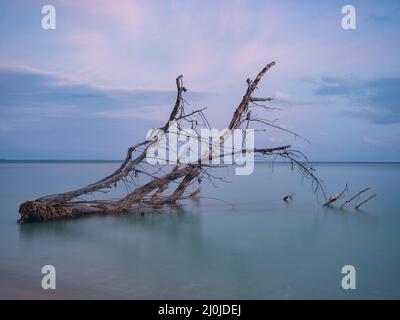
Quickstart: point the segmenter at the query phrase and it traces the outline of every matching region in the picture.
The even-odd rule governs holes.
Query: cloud
[[[382,140],[378,139],[365,136],[362,138],[362,142],[368,145],[376,146],[380,146],[384,145],[384,142]]]
[[[46,73],[35,72],[22,69],[0,69],[0,76],[0,104],[4,109],[4,106],[17,107],[42,106],[52,106],[55,108],[61,105],[94,105],[101,107],[112,104],[113,100],[106,93],[86,85],[67,83],[62,79]]]
[[[114,159],[123,157],[127,146],[144,138],[148,129],[163,125],[176,99],[175,87],[168,90],[133,90],[99,87],[75,81],[59,74],[51,73],[24,67],[12,68],[0,68],[0,143],[2,147],[0,151],[0,158],[67,159]],[[185,99],[192,103],[193,107],[197,107],[196,103],[206,97],[209,93],[188,91],[185,95]]]
[[[125,117],[157,121],[161,118],[156,115],[165,115],[173,104],[176,96],[175,91],[155,90],[127,90],[95,87],[87,84],[78,83],[61,76],[27,68],[0,68],[0,113],[3,124],[1,127],[5,130],[11,130],[13,126],[18,126],[26,122],[39,121],[45,118],[53,117],[62,118],[95,117],[99,116],[112,118],[119,117]],[[191,101],[198,101],[207,93],[192,92],[185,97]],[[7,121],[8,125],[3,123]]]
[[[288,106],[312,105],[313,105],[318,102],[303,98],[302,97],[294,96],[290,94],[279,91],[277,91],[272,94],[272,100],[271,104],[283,105]]]
[[[368,20],[375,23],[399,23],[400,11],[400,7],[395,7],[397,8],[393,8],[387,9],[383,11],[378,12],[374,12],[369,15],[366,20]],[[398,3],[395,4],[398,5]]]
[[[344,98],[346,102],[353,108],[346,112],[350,115],[367,119],[371,122],[377,124],[394,124],[400,122],[400,77],[387,77],[377,78],[370,80],[360,80],[353,78],[343,78],[327,77],[323,79],[316,90],[316,94],[320,96],[334,96]]]

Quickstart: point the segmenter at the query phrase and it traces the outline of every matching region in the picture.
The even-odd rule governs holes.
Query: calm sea
[[[350,195],[367,186],[379,196],[357,212],[352,204],[346,211],[321,208],[322,199],[315,198],[308,181],[303,179],[286,164],[257,164],[254,173],[249,176],[234,176],[232,169],[221,169],[215,173],[229,182],[217,181],[217,187],[205,182],[200,201],[187,201],[181,209],[164,213],[134,214],[117,217],[91,217],[72,220],[18,225],[18,206],[22,201],[82,186],[106,175],[119,165],[114,162],[2,162],[0,168],[0,298],[45,298],[212,299],[258,299],[281,298],[285,299],[370,298],[400,298],[400,195],[399,191],[400,163],[315,163],[318,174],[325,182],[329,194],[340,192],[347,182]],[[56,267],[57,290],[45,292],[41,287],[41,267],[48,264]],[[356,290],[343,290],[341,268],[345,265],[353,265],[356,270]],[[294,194],[293,202],[285,203],[280,199],[289,192]]]

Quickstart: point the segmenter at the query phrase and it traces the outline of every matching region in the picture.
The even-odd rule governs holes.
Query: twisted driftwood
[[[203,177],[213,179],[209,169],[216,166],[212,164],[204,164],[203,158],[187,164],[178,163],[172,167],[165,165],[152,165],[156,172],[150,172],[143,168],[147,150],[157,142],[157,135],[134,145],[128,149],[125,159],[117,170],[108,176],[96,182],[75,190],[59,194],[51,195],[22,203],[19,208],[20,216],[20,222],[50,220],[54,219],[75,217],[92,214],[116,214],[147,209],[153,210],[190,197],[197,197],[200,191],[199,187],[192,193],[187,192],[189,186],[201,183]],[[271,98],[252,97],[263,75],[276,63],[272,61],[262,69],[254,80],[247,79],[247,89],[240,103],[235,110],[229,124],[227,132],[218,143],[212,145],[208,154],[203,156],[211,160],[216,157],[222,157],[219,153],[215,152],[229,136],[234,129],[247,129],[252,121],[297,135],[293,132],[278,126],[271,121],[257,117],[253,117],[252,112],[253,108],[273,109],[259,103],[271,101]],[[183,84],[183,76],[178,76],[176,80],[177,93],[176,100],[168,120],[164,126],[158,129],[166,135],[169,131],[171,123],[176,123],[180,129],[188,125],[196,131],[202,126],[209,127],[208,121],[203,112],[205,108],[186,113],[183,93],[187,91]],[[292,163],[292,169],[295,165],[303,175],[310,178],[315,192],[320,189],[326,197],[323,188],[307,159],[301,152],[291,149],[290,145],[267,148],[244,149],[240,152],[252,152],[256,155],[264,157],[269,156],[279,157]],[[151,180],[141,186],[137,186],[123,198],[115,200],[78,200],[78,197],[103,191],[114,187],[119,183],[126,183],[135,184],[139,175],[149,176]],[[171,187],[172,183],[178,184],[175,188]]]

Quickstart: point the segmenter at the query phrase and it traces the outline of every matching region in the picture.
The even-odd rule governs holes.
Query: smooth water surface
[[[217,188],[205,182],[200,200],[186,202],[181,209],[162,214],[134,214],[116,217],[92,217],[44,223],[17,224],[19,203],[47,194],[66,191],[94,181],[115,169],[119,163],[53,163],[49,162],[5,163],[0,164],[0,298],[57,298],[206,299],[333,298],[400,298],[400,211],[400,197],[397,189],[400,178],[400,164],[360,163],[328,163],[315,165],[319,176],[324,180],[329,194],[338,193],[348,182],[350,195],[367,186],[379,195],[359,211],[355,211],[352,204],[346,211],[321,208],[322,199],[315,198],[308,180],[304,180],[286,164],[256,164],[255,172],[249,176],[235,176],[232,169],[222,169],[216,173],[231,182],[218,182]],[[57,273],[57,290],[45,292],[41,287],[41,267],[47,264],[55,265]],[[342,290],[341,285],[341,267],[349,264],[356,268],[357,290]],[[294,193],[294,201],[286,203],[280,199],[288,193]]]

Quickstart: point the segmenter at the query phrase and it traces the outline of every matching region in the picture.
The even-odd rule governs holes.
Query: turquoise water
[[[185,299],[268,299],[272,298],[297,299],[400,298],[400,211],[400,197],[397,189],[400,178],[400,164],[360,163],[323,163],[314,165],[330,193],[340,192],[348,182],[350,195],[369,185],[379,196],[357,212],[350,205],[347,211],[323,209],[311,190],[311,186],[285,164],[256,164],[255,173],[249,176],[234,176],[232,169],[222,169],[217,173],[231,182],[219,182],[217,187],[205,183],[200,201],[188,201],[182,209],[161,214],[131,215],[116,217],[93,217],[45,223],[17,224],[19,202],[43,195],[65,191],[91,182],[111,172],[119,164],[103,162],[89,163],[36,162],[14,163],[2,162],[0,168],[0,298],[76,298]],[[46,264],[54,265],[57,272],[57,289],[53,291],[41,290],[41,267]],[[357,268],[356,290],[342,290],[341,285],[341,267],[349,264]],[[280,199],[293,191],[294,201],[286,203]]]

